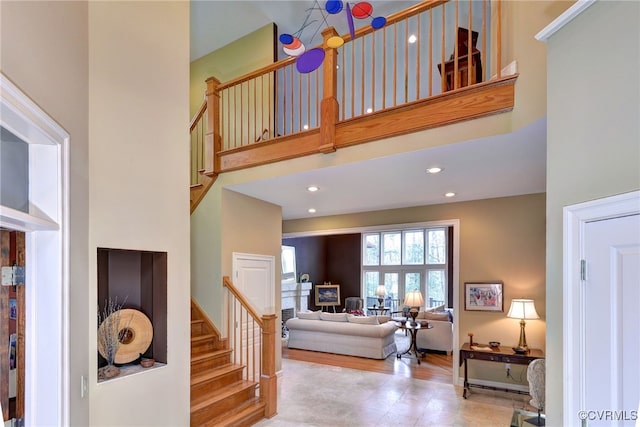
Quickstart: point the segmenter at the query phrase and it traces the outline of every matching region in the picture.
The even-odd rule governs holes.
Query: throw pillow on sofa
[[[347,318],[348,314],[346,313],[330,313],[322,312],[320,315],[320,319],[323,320],[327,321],[344,322],[348,322]]]
[[[379,324],[378,319],[374,316],[349,316],[348,318],[348,322],[352,323],[370,325],[377,325]]]
[[[440,312],[426,312],[424,315],[423,319],[430,320],[446,321],[450,321],[450,317],[448,312],[447,311],[444,311]]]
[[[315,311],[300,311],[296,314],[299,319],[312,320],[320,320],[320,318],[321,312],[319,311],[313,312]]]

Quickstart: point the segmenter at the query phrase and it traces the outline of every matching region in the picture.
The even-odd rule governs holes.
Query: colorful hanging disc
[[[284,33],[279,36],[279,40],[283,45],[287,45],[293,42],[294,38],[291,34],[288,34]]]
[[[367,2],[359,2],[352,7],[352,14],[355,18],[360,19],[364,19],[371,16],[373,9],[372,5]]]
[[[332,36],[334,37],[330,37],[327,41],[327,46],[330,48],[336,49],[344,44],[344,40],[342,37],[338,36]]]
[[[316,70],[322,63],[325,57],[325,51],[321,48],[315,48],[307,51],[299,56],[296,62],[296,67],[299,73],[309,73]]]
[[[376,29],[376,30],[381,28],[385,26],[386,24],[386,18],[384,17],[376,17],[372,20],[371,24],[372,28]]]
[[[331,0],[326,2],[325,7],[326,11],[330,14],[336,14],[340,12],[343,8],[343,2],[338,0]]]

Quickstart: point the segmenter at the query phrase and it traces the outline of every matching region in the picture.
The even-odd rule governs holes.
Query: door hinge
[[[586,281],[586,260],[582,259],[580,262],[580,277],[582,281]]]
[[[25,268],[21,266],[17,266],[6,266],[1,268],[2,286],[17,286],[25,284]]]

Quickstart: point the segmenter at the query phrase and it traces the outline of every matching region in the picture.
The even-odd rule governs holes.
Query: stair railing
[[[260,399],[265,405],[265,417],[273,417],[277,411],[277,381],[275,365],[276,325],[276,314],[270,314],[260,315],[242,294],[226,275],[223,279],[223,287],[227,289],[226,295],[227,317],[227,336],[230,347],[233,351],[233,359],[234,363],[247,366],[243,374],[244,379],[259,383],[258,393]]]
[[[205,169],[205,140],[207,128],[207,120],[202,119],[207,111],[207,100],[205,99],[198,111],[191,120],[190,125],[191,170],[190,180],[190,184],[194,185],[199,183],[199,173]]]
[[[206,123],[205,136],[194,157],[204,156],[204,166],[200,165],[191,176],[198,176],[198,170],[217,174],[223,172],[319,153],[330,153],[339,148],[489,114],[505,111],[513,104],[502,105],[493,95],[491,104],[481,100],[485,109],[465,115],[456,104],[448,104],[430,120],[423,120],[422,111],[434,114],[427,107],[459,95],[473,93],[470,89],[486,90],[489,82],[499,85],[515,75],[515,70],[503,70],[502,0],[426,0],[387,17],[387,24],[377,31],[366,25],[355,31],[353,39],[350,34],[343,35],[344,44],[336,49],[328,48],[328,40],[339,35],[333,27],[327,27],[322,32],[325,57],[320,67],[309,73],[298,73],[294,56],[223,83],[211,76],[207,81],[207,111],[198,121]],[[403,125],[396,119],[399,113],[412,113],[406,121]],[[383,126],[387,118],[393,125]],[[417,116],[419,123],[412,124]]]

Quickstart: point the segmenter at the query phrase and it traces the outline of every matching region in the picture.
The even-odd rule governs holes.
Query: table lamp
[[[406,295],[404,301],[404,305],[410,307],[409,313],[412,318],[412,325],[416,325],[416,318],[418,314],[420,306],[424,305],[424,300],[422,294],[418,289],[413,291],[409,291]]]
[[[517,353],[526,353],[529,351],[526,340],[525,329],[525,320],[532,319],[538,319],[540,318],[535,308],[534,301],[530,299],[513,299],[508,313],[506,317],[520,319],[520,336],[518,346],[512,349]]]
[[[378,298],[379,305],[382,309],[383,306],[384,298],[386,294],[386,291],[384,285],[378,285],[376,290],[375,293],[375,294]]]

